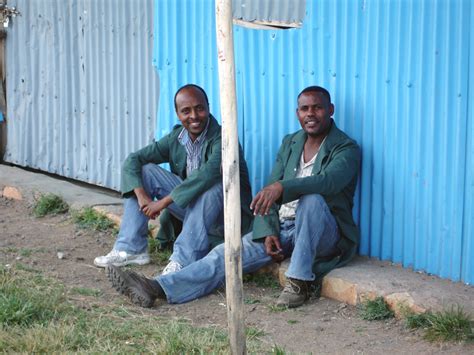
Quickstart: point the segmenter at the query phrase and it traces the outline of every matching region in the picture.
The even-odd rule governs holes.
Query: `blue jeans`
[[[337,250],[336,245],[340,238],[336,222],[322,196],[315,194],[302,196],[299,201],[295,220],[287,220],[280,224],[280,240],[285,256],[291,256],[291,262],[285,276],[292,278],[310,281],[316,279],[312,270],[312,263],[316,256],[324,257],[335,254]],[[169,303],[182,303],[190,301],[212,292],[215,288],[224,285],[225,278],[224,243],[212,249],[207,255],[177,272],[166,275],[158,275],[155,279],[159,282],[166,294]],[[252,241],[252,233],[249,233],[242,238],[242,265],[244,273],[253,272],[273,261],[266,253],[264,243]]]
[[[167,207],[171,214],[183,222],[183,227],[174,244],[173,253],[169,259],[186,266],[200,259],[209,252],[208,234],[223,230],[223,198],[222,183],[218,183],[194,200],[184,209],[173,203]],[[136,197],[126,198],[124,204],[124,211],[119,233],[113,249],[121,251],[126,251],[133,254],[143,253],[147,250],[148,223],[149,219],[140,210]],[[183,181],[179,177],[154,164],[147,164],[142,167],[142,179],[143,187],[150,197],[160,199],[170,194],[173,189]]]

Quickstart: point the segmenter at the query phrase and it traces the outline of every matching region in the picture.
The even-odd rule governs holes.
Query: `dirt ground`
[[[113,238],[110,234],[87,231],[77,229],[67,215],[41,218],[34,218],[26,203],[0,198],[0,263],[4,265],[19,263],[38,269],[46,275],[58,279],[68,287],[81,287],[98,289],[102,292],[96,302],[107,304],[111,302],[120,303],[139,312],[145,317],[151,314],[163,317],[186,319],[199,326],[216,325],[226,328],[225,295],[223,289],[203,298],[183,305],[171,305],[157,302],[153,309],[139,309],[114,291],[110,286],[103,269],[94,267],[92,263],[95,256],[107,253],[113,244]],[[245,305],[245,317],[247,325],[265,332],[261,340],[269,350],[276,344],[288,353],[345,354],[379,354],[386,353],[409,354],[474,354],[474,344],[438,343],[430,343],[424,340],[420,332],[405,329],[402,322],[394,320],[369,322],[358,318],[356,308],[327,299],[312,300],[298,309],[275,312],[271,307],[275,302],[280,290],[260,288],[245,282],[244,287],[245,299],[254,301]],[[150,277],[161,270],[162,266],[152,264],[138,269]],[[83,299],[72,299],[81,306],[86,306]]]

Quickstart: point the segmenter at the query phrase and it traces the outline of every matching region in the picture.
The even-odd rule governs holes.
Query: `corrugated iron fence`
[[[121,163],[128,153],[148,143],[153,139],[154,123],[158,102],[158,76],[152,64],[153,22],[153,0],[137,0],[86,0],[68,1],[46,0],[9,0],[9,6],[15,6],[22,15],[12,20],[8,29],[6,57],[7,72],[8,128],[5,160],[20,165],[35,168],[114,189],[119,189]]]
[[[282,136],[299,128],[294,112],[297,93],[307,85],[323,85],[331,91],[336,108],[336,124],[358,141],[364,151],[360,182],[354,212],[362,233],[360,253],[395,262],[457,281],[474,282],[474,116],[472,106],[474,99],[474,35],[473,31],[474,7],[470,1],[446,1],[306,0],[306,16],[301,29],[263,30],[234,27],[240,138],[249,164],[254,192],[263,186],[271,168]],[[184,83],[193,82],[203,86],[209,94],[212,112],[218,117],[218,82],[216,58],[214,4],[212,0],[98,1],[10,0],[9,5],[16,6],[22,15],[14,20],[8,30],[7,55],[8,142],[5,160],[118,190],[121,160],[130,152],[167,132],[176,121],[172,100],[175,90]],[[150,62],[153,41],[153,62],[160,74],[160,99],[156,132],[153,128],[158,101],[158,79]]]
[[[306,5],[307,14],[301,29],[279,30],[257,30],[234,26],[240,137],[251,172],[252,185],[255,191],[262,187],[274,161],[277,148],[285,134],[298,129],[295,111],[297,93],[306,86],[316,84],[330,89],[336,107],[335,120],[337,125],[358,141],[363,151],[360,184],[354,212],[362,233],[360,253],[388,260],[454,280],[474,283],[474,114],[469,104],[474,102],[474,35],[473,31],[474,7],[470,1],[443,1],[307,0]],[[174,121],[172,95],[180,85],[191,81],[201,85],[209,92],[212,111],[218,116],[218,79],[216,63],[214,1],[186,1],[156,0],[154,62],[159,71],[162,85],[158,118],[157,137],[167,132]]]

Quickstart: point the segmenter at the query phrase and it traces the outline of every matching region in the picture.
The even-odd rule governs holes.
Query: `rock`
[[[391,310],[395,313],[395,317],[399,319],[405,315],[403,313],[407,310],[417,314],[426,312],[426,309],[422,308],[421,306],[417,305],[411,295],[407,292],[398,292],[400,293],[395,293],[388,295],[384,297],[385,302],[386,302]]]
[[[64,259],[65,258],[65,254],[62,252],[58,252],[57,255],[58,259]]]

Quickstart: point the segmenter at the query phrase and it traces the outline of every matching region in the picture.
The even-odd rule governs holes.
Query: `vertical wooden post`
[[[232,0],[216,0],[216,24],[220,94],[222,126],[222,162],[224,197],[225,250],[226,290],[229,337],[232,354],[246,354],[245,329],[243,313],[243,293],[241,251],[241,221],[240,198],[239,153],[237,128],[237,114],[235,80],[234,55],[232,21]]]

